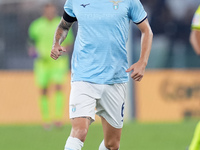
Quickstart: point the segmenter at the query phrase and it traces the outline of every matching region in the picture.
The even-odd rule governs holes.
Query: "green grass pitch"
[[[125,123],[122,134],[121,141],[120,150],[186,150],[186,148],[189,144],[193,135],[194,130],[198,120],[190,120],[188,121],[184,121],[177,123],[139,123],[135,122]],[[67,125],[60,129],[53,128],[52,130],[46,131],[41,127],[37,125],[29,125],[7,126],[3,125],[5,126],[0,126],[0,150],[64,150],[65,142],[70,132],[71,126]],[[100,124],[91,124],[86,141],[84,145],[83,150],[98,150],[98,147],[101,142],[103,138],[103,133],[102,128]]]

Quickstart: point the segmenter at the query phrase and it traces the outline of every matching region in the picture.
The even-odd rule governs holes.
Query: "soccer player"
[[[143,77],[148,60],[151,48],[153,35],[147,19],[147,14],[139,0],[128,0],[124,1],[118,0],[106,0],[96,1],[87,0],[83,1],[75,0],[67,0],[64,6],[64,14],[58,27],[55,34],[51,55],[53,59],[57,60],[64,50],[60,45],[67,35],[69,29],[73,23],[73,22],[78,21],[78,31],[75,43],[72,59],[71,89],[69,106],[72,129],[70,135],[66,141],[65,150],[81,150],[87,134],[89,126],[95,119],[95,106],[96,108],[96,114],[100,116],[103,128],[104,135],[104,139],[100,145],[98,150],[118,150],[120,145],[120,138],[123,125],[123,121],[126,93],[126,82],[128,82],[128,72],[131,72],[131,77],[136,81],[140,81]],[[141,54],[139,60],[128,69],[126,43],[128,36],[129,24],[131,20],[137,25],[141,32]]]
[[[192,30],[190,36],[190,41],[196,53],[196,54],[200,56],[200,6],[199,6],[193,18],[192,25]],[[191,143],[189,147],[189,150],[200,150],[200,122],[199,122],[196,127],[194,135]]]
[[[55,31],[60,21],[60,17],[57,16],[56,7],[53,3],[47,3],[44,7],[43,15],[37,19],[32,22],[29,28],[29,35],[31,40],[34,45],[34,49],[32,46],[29,50],[29,54],[33,57],[36,58],[34,62],[34,71],[37,83],[41,91],[40,101],[40,105],[42,117],[44,122],[44,128],[48,129],[51,125],[52,121],[54,121],[55,125],[59,126],[63,125],[61,121],[63,114],[64,99],[64,94],[62,91],[62,85],[64,81],[66,73],[69,68],[69,60],[68,55],[63,56],[56,62],[54,61],[45,54],[51,50]],[[50,114],[50,110],[48,94],[48,87],[52,82],[55,86],[55,111],[54,118]],[[72,31],[70,29],[67,39],[63,42],[63,46],[69,51],[72,46],[74,39]]]

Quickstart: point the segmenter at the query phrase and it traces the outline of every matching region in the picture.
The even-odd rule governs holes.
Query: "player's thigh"
[[[65,83],[65,81],[67,73],[69,70],[67,66],[68,66],[65,59],[62,59],[57,62],[53,62],[51,66],[51,79],[54,83],[58,85],[63,85],[61,84]]]
[[[86,141],[85,140],[88,130],[90,123],[91,123],[95,120],[95,116],[96,98],[95,99],[96,95],[94,92],[92,83],[83,82],[72,82],[71,85],[70,99],[69,106],[70,107],[69,110],[70,115],[69,115],[71,120],[72,126],[71,136],[74,137],[78,138],[82,141]]]
[[[112,127],[117,128],[119,129],[123,127],[124,115],[124,111],[126,95],[126,84],[117,84],[113,85],[106,85],[102,96],[100,100],[97,100],[97,112],[96,114],[104,118]]]
[[[43,89],[47,88],[49,84],[49,80],[50,76],[49,70],[45,63],[41,62],[43,61],[37,61],[37,59],[34,63],[34,72],[36,83],[39,87]]]
[[[122,129],[120,128],[115,128],[108,123],[102,116],[101,119],[103,128],[104,136],[104,140],[105,146],[109,148],[110,147],[119,147],[120,143],[121,133]]]
[[[65,70],[60,69],[56,71],[56,70],[51,71],[51,80],[54,84],[59,85],[63,85],[65,82],[66,75],[67,75]]]
[[[91,83],[78,81],[79,82],[72,82],[71,85],[71,90],[70,94],[69,107],[70,119],[82,117],[87,117],[91,118],[91,122],[95,120],[95,114],[96,100],[96,96],[95,91],[94,91]]]

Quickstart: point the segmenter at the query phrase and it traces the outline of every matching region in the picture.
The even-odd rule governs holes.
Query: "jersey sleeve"
[[[145,20],[147,18],[147,14],[142,5],[140,1],[141,0],[130,0],[129,16],[130,19],[136,24],[138,24]]]
[[[194,15],[193,20],[192,18],[192,23],[191,27],[192,29],[196,29],[200,30],[200,5]]]
[[[76,17],[73,11],[73,0],[67,0],[65,3],[64,8],[65,12],[70,16],[72,17]]]
[[[30,39],[34,41],[37,39],[37,22],[35,21],[31,23],[29,28],[28,31]]]

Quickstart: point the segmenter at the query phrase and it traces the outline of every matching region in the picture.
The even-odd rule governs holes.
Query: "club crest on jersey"
[[[123,1],[118,0],[120,1],[109,1],[113,3],[113,7],[116,11],[119,7],[119,3]]]
[[[74,112],[76,111],[76,106],[75,105],[71,105],[71,111]]]

